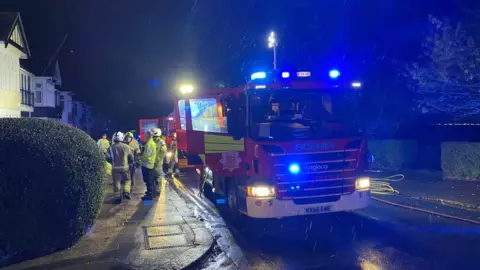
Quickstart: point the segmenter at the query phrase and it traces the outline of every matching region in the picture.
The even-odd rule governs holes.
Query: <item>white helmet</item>
[[[153,128],[152,130],[151,128],[151,132],[150,130],[152,136],[155,137],[159,137],[163,134],[162,133],[161,129],[157,128]]]
[[[116,141],[123,141],[124,139],[124,135],[123,133],[119,131],[120,132],[116,132],[113,136],[113,140]]]

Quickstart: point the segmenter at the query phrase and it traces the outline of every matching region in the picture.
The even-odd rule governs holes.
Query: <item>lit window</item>
[[[191,99],[190,104],[193,130],[208,132],[219,133],[227,133],[226,117],[223,114],[223,110],[221,105],[216,99],[212,98],[207,98],[205,99]]]

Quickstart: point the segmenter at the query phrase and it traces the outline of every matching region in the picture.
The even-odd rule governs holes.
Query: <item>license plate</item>
[[[305,213],[308,214],[322,213],[331,212],[332,210],[332,206],[330,205],[326,205],[328,206],[324,206],[310,207],[305,208]]]

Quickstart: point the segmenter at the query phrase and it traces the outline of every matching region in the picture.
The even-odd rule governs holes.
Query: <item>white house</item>
[[[31,117],[31,114],[34,110],[34,95],[33,86],[34,76],[32,73],[21,67],[20,68],[20,82],[21,104],[21,116],[24,117]]]
[[[94,122],[93,119],[91,111],[92,107],[85,102],[81,101],[73,101],[73,110],[74,126],[86,132],[86,133],[91,134]]]
[[[35,108],[33,114],[32,112],[32,117],[43,118],[57,119],[61,120],[63,112],[60,106],[60,94],[56,87],[54,82],[51,77],[34,77],[34,104]]]
[[[0,117],[21,117],[21,105],[20,64],[20,59],[27,59],[30,55],[30,53],[20,14],[15,12],[0,12]]]

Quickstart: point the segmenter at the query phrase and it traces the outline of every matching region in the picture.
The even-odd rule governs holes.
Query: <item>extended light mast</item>
[[[268,39],[268,44],[269,48],[273,48],[273,67],[275,71],[277,68],[276,50],[277,45],[278,47],[278,42],[276,38],[275,32],[272,31],[269,36]]]

